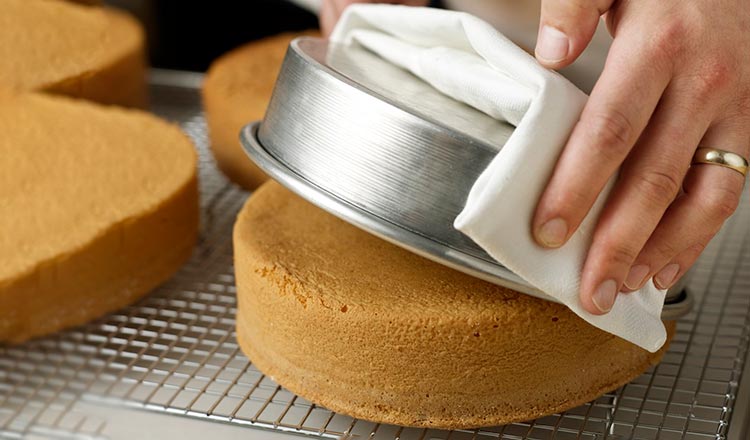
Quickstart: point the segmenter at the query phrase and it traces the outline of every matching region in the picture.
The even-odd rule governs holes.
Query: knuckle
[[[709,218],[718,218],[723,220],[731,216],[736,210],[739,204],[741,196],[740,190],[728,187],[718,186],[710,190],[707,190],[703,195],[702,203],[703,203],[706,213]]]
[[[605,261],[609,264],[616,266],[622,266],[620,267],[630,266],[638,255],[640,250],[634,248],[623,241],[610,241],[605,244],[606,254]]]
[[[590,118],[588,127],[592,137],[596,143],[596,148],[610,159],[620,159],[625,156],[631,145],[635,130],[634,126],[629,117],[621,111],[616,109],[610,109],[596,114]]]
[[[584,188],[581,187],[577,186],[568,187],[561,191],[558,196],[553,200],[551,204],[554,210],[562,217],[571,219],[585,216],[586,208],[590,205],[591,201],[595,196],[584,191]]]
[[[724,93],[732,90],[738,83],[740,70],[730,56],[719,55],[715,55],[706,61],[705,65],[694,77],[694,88],[698,95],[699,99],[704,101],[710,99],[718,93]]]
[[[695,256],[702,254],[705,249],[708,243],[709,242],[706,241],[702,242],[696,243],[688,247],[689,248],[685,251],[690,255],[697,255]]]
[[[636,180],[638,192],[648,200],[652,205],[665,206],[669,204],[678,192],[681,186],[680,182],[677,177],[677,173],[658,169],[645,170],[641,175],[640,179]]]
[[[736,95],[732,104],[734,107],[734,114],[739,123],[738,128],[743,129],[750,124],[750,91],[742,91]]]
[[[685,45],[686,37],[689,27],[685,20],[681,18],[675,17],[663,23],[652,39],[652,54],[657,58],[671,60],[682,54],[685,49]]]
[[[654,244],[654,249],[659,256],[664,260],[669,260],[678,254],[680,250],[673,241],[666,240],[660,240]]]

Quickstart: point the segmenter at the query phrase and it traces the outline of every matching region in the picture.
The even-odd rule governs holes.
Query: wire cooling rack
[[[346,439],[415,439],[610,440],[638,439],[691,440],[747,440],[749,378],[741,382],[750,340],[750,245],[748,238],[750,211],[747,201],[707,250],[695,269],[689,284],[697,302],[693,312],[679,321],[677,334],[662,363],[618,390],[573,410],[529,422],[488,429],[453,432],[379,425],[336,414],[293,395],[259,372],[240,351],[234,334],[235,294],[232,261],[231,229],[236,214],[247,195],[218,173],[207,149],[206,129],[198,92],[200,75],[155,71],[152,80],[153,111],[178,123],[191,136],[199,148],[203,219],[202,235],[192,259],[174,278],[140,302],[90,324],[16,347],[0,348],[0,438],[207,438],[277,438],[301,435]]]

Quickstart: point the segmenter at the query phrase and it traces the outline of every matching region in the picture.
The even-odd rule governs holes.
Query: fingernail
[[[550,62],[559,62],[566,58],[569,50],[569,40],[566,34],[555,28],[544,24],[541,30],[536,47],[536,56],[542,60]]]
[[[617,283],[613,280],[607,280],[600,285],[594,293],[592,297],[592,300],[594,304],[601,312],[606,313],[610,311],[614,304],[617,291]]]
[[[680,270],[680,266],[678,264],[674,263],[666,266],[654,277],[654,282],[659,289],[668,289],[675,281],[676,277]]]
[[[537,233],[537,240],[544,246],[550,248],[556,248],[562,246],[564,243],[568,233],[568,227],[566,222],[560,218],[554,218],[541,226]]]
[[[631,268],[624,282],[624,284],[628,289],[632,290],[636,290],[643,284],[644,280],[650,271],[650,267],[646,265],[636,265]]]

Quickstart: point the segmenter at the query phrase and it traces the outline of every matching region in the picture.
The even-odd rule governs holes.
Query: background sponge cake
[[[191,142],[178,128],[140,111],[121,109],[60,97],[25,94],[0,98],[0,193],[0,342],[17,342],[84,322],[131,303],[170,277],[191,254],[198,230],[198,195],[196,175],[196,156]]]
[[[0,89],[15,91],[44,91],[72,96],[109,104],[143,107],[147,104],[146,80],[143,30],[136,20],[124,13],[112,9],[81,5],[61,0],[3,0],[0,16]]]
[[[212,64],[207,74],[203,87],[203,98],[209,130],[212,151],[219,167],[231,180],[248,190],[255,189],[268,178],[245,154],[242,150],[239,139],[240,130],[247,123],[262,119],[269,101],[288,46],[294,38],[305,35],[317,35],[317,32],[310,31],[303,33],[286,33],[244,45],[222,56]]]

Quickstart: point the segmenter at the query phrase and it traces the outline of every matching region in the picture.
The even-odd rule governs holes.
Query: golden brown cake
[[[77,325],[131,303],[171,276],[190,255],[197,235],[199,216],[195,153],[191,142],[177,127],[139,111],[114,108],[62,97],[26,94],[22,96],[4,96],[0,101],[0,255],[0,342],[16,343],[66,327]]]
[[[15,91],[43,91],[93,100],[101,103],[140,107],[146,107],[147,99],[144,53],[144,35],[141,26],[130,15],[108,8],[94,7],[56,0],[3,0],[0,16],[0,89]]]
[[[232,181],[249,190],[255,189],[268,178],[245,154],[238,139],[241,128],[250,122],[262,119],[269,101],[289,43],[296,37],[304,35],[316,35],[317,32],[310,31],[305,33],[287,33],[250,43],[233,50],[219,58],[213,63],[207,73],[203,87],[203,99],[209,131],[212,151],[219,167]]]
[[[238,293],[237,335],[240,346],[260,370],[294,393],[332,410],[363,419],[400,425],[445,428],[468,428],[528,420],[580,405],[635,378],[651,365],[659,361],[665,349],[653,355],[628,342],[590,326],[564,306],[527,296],[474,278],[417,256],[360,230],[307,203],[272,181],[257,189],[240,213],[234,231],[235,264]],[[668,324],[670,338],[675,324]]]
[[[68,1],[79,4],[90,6],[96,6],[101,5],[102,1],[103,0],[62,0],[64,1]]]

